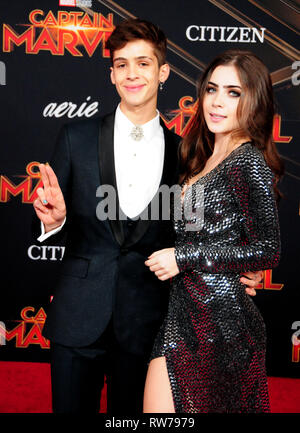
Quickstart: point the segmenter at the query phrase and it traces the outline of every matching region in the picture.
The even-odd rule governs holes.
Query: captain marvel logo
[[[2,334],[2,338],[5,337],[5,343],[15,339],[15,348],[28,348],[28,346],[33,344],[38,345],[43,349],[47,349],[50,347],[50,343],[47,339],[42,336],[42,330],[45,322],[46,316],[44,309],[41,307],[36,313],[34,307],[28,306],[21,309],[21,320],[17,320],[16,322],[21,322],[16,326],[8,331],[7,325],[10,321],[5,322],[5,327],[3,322],[0,322],[0,327],[2,331],[0,335]]]
[[[37,197],[36,189],[43,186],[38,168],[39,163],[35,161],[28,164],[26,168],[27,175],[16,175],[15,177],[22,178],[21,182],[17,183],[8,178],[7,176],[3,175],[0,176],[0,203],[4,203],[8,202],[11,198],[16,196],[21,195],[23,203],[32,204]]]
[[[39,54],[42,50],[54,55],[63,55],[67,52],[73,56],[78,57],[83,57],[86,53],[90,57],[94,55],[98,47],[102,46],[102,57],[109,57],[109,50],[106,49],[105,44],[114,28],[113,21],[113,14],[109,13],[106,17],[100,13],[94,13],[90,15],[81,11],[58,11],[56,15],[51,10],[47,13],[40,9],[35,9],[29,13],[29,24],[19,24],[16,29],[7,24],[3,24],[3,52],[12,52],[15,47],[24,47],[27,54]],[[25,26],[26,30],[22,31]]]

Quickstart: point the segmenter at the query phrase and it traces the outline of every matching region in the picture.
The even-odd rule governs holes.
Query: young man
[[[98,412],[104,373],[107,377],[108,395],[108,412],[137,413],[142,411],[143,393],[147,363],[154,339],[166,310],[168,298],[168,282],[161,282],[143,263],[153,251],[171,246],[174,238],[171,221],[136,219],[150,204],[160,185],[171,186],[177,182],[177,149],[179,138],[165,127],[156,108],[158,87],[168,79],[169,67],[166,63],[166,38],[162,31],[149,22],[137,19],[124,21],[116,27],[108,42],[112,60],[111,76],[121,100],[115,112],[100,119],[91,119],[65,126],[60,135],[50,166],[40,165],[44,188],[38,191],[39,197],[34,204],[36,212],[43,224],[44,233],[39,240],[67,231],[66,251],[44,329],[44,335],[51,340],[51,368],[53,407],[54,412]],[[116,206],[126,215],[127,219],[98,220],[96,210],[100,200],[95,194],[100,184],[113,186],[116,192]],[[254,287],[259,280],[257,276],[250,284]]]

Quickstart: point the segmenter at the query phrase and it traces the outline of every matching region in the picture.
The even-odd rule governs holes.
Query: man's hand
[[[174,248],[167,248],[155,252],[149,256],[147,261],[144,263],[148,266],[151,271],[155,273],[159,280],[163,281],[175,276],[179,273],[179,270],[175,259]]]
[[[37,191],[38,198],[34,201],[33,205],[37,215],[44,225],[46,233],[61,225],[66,215],[66,208],[64,198],[56,176],[50,165],[40,164],[39,167],[43,184],[43,188],[38,188]]]
[[[255,289],[262,280],[264,275],[263,271],[258,271],[256,272],[248,272],[241,276],[240,281],[244,284],[246,285],[246,293],[251,296],[255,296],[256,295],[256,291]]]

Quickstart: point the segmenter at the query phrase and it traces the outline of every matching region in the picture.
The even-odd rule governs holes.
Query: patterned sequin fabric
[[[186,229],[188,224],[197,222],[191,216],[174,221],[176,234],[175,254],[180,273],[173,279],[167,316],[156,339],[151,358],[165,356],[176,412],[205,413],[211,412],[232,413],[250,413],[269,412],[269,403],[265,362],[266,335],[264,322],[251,297],[246,294],[244,285],[240,283],[240,273],[273,268],[279,263],[280,241],[278,218],[273,188],[273,177],[260,151],[249,143],[245,143],[236,149],[214,169],[194,183],[185,194],[185,199],[191,194],[194,212],[200,199],[196,193],[198,187],[204,188],[204,219],[202,227],[198,231]],[[182,203],[177,203],[174,208],[179,205],[184,215]]]

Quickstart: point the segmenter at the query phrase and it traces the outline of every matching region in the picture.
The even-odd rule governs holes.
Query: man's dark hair
[[[144,20],[138,19],[129,19],[124,21],[117,25],[108,40],[106,46],[110,51],[110,58],[113,65],[113,56],[115,51],[121,49],[129,42],[136,40],[144,40],[151,43],[153,46],[154,52],[157,58],[159,66],[160,66],[166,63],[166,54],[167,42],[166,37],[163,31],[153,23]]]

